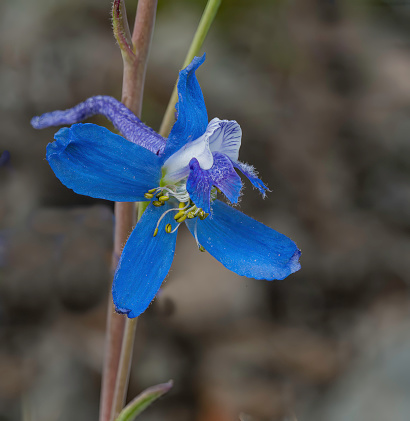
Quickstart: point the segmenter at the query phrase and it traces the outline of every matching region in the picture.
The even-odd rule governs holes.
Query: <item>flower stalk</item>
[[[123,75],[122,102],[137,116],[141,115],[143,92],[147,60],[156,17],[157,0],[139,0],[136,15],[133,33],[130,39],[125,6],[123,0],[115,0],[113,6],[113,29],[123,57]],[[124,403],[129,377],[129,372],[136,325],[136,321],[128,323],[123,315],[116,314],[111,297],[109,297],[107,320],[107,328],[100,407],[100,421],[111,421],[121,409]],[[115,202],[115,229],[114,236],[113,269],[115,270],[124,245],[136,221],[136,213],[135,204],[131,202]]]

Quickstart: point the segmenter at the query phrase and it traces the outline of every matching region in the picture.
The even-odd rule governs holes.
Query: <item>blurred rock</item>
[[[208,58],[198,74],[210,116],[237,120],[244,131],[240,159],[255,166],[272,191],[264,202],[248,182],[239,209],[294,239],[302,250],[302,270],[283,282],[255,281],[233,275],[206,253],[199,253],[189,232],[180,230],[173,268],[158,297],[139,321],[129,397],[155,383],[175,378],[174,390],[144,414],[145,419],[237,421],[240,415],[244,421],[334,420],[401,419],[407,414],[408,343],[406,339],[410,265],[409,210],[409,106],[410,102],[408,8],[399,2],[277,1],[224,0],[204,46]],[[8,421],[21,420],[21,408],[34,419],[95,419],[97,415],[106,302],[105,295],[109,289],[113,222],[111,204],[72,193],[56,179],[45,158],[45,148],[57,129],[34,131],[29,124],[31,116],[52,110],[67,108],[94,94],[121,96],[122,57],[111,34],[109,0],[35,1],[0,2],[0,120],[1,126],[0,151],[9,150],[12,160],[0,169],[0,418]],[[146,81],[143,121],[157,129],[205,2],[180,1],[160,2]],[[104,119],[95,117],[89,121],[106,124]],[[135,11],[136,4],[127,1],[127,7]]]

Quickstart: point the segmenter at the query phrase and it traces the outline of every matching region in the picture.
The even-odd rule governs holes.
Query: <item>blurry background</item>
[[[159,296],[139,321],[130,390],[130,398],[152,384],[174,379],[174,389],[141,416],[141,420],[198,421],[343,421],[410,420],[409,274],[410,270],[410,5],[407,1],[269,0],[224,0],[204,47],[208,58],[198,73],[210,117],[238,120],[244,132],[240,160],[254,164],[272,191],[264,202],[248,184],[239,209],[294,239],[302,251],[302,270],[283,281],[267,282],[238,277],[205,253],[199,253],[186,229],[180,229],[174,265]],[[121,96],[122,61],[110,29],[110,0],[8,0],[0,2],[0,152],[5,150],[0,163],[0,420],[88,421],[97,419],[106,309],[109,286],[113,222],[112,203],[77,195],[59,183],[45,160],[45,145],[52,140],[55,129],[36,131],[29,126],[30,117],[52,110],[68,108],[94,94]],[[206,0],[160,0],[146,83],[142,120],[157,129]],[[135,15],[136,1],[127,0],[130,20]],[[106,124],[103,119],[94,118],[93,123]]]

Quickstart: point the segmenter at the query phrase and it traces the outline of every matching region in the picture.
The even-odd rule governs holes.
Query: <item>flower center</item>
[[[174,219],[178,225],[173,229],[171,224],[166,224],[164,228],[166,233],[172,233],[176,231],[181,223],[188,219],[192,219],[197,217],[202,220],[203,220],[209,216],[202,208],[198,208],[191,200],[186,190],[185,186],[178,191],[178,185],[169,185],[167,186],[151,189],[144,195],[146,199],[151,199],[152,204],[157,207],[163,206],[167,201],[176,199],[180,202],[178,206],[167,210],[162,214],[158,221],[153,234],[154,238],[158,234],[159,226],[164,217],[170,212],[175,212]]]

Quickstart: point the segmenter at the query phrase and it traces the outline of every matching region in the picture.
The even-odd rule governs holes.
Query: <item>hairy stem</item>
[[[201,48],[212,23],[215,17],[221,2],[221,0],[208,0],[207,4],[200,21],[182,67],[185,68],[199,52]],[[172,94],[165,113],[160,127],[159,134],[164,137],[168,136],[174,122],[175,116],[175,105],[178,98],[177,89],[177,85],[175,84]]]
[[[115,313],[111,298],[110,296],[108,308],[106,342],[100,408],[100,421],[111,421],[122,408],[125,399],[128,383],[133,341],[135,332],[136,322],[126,324],[126,317]],[[141,116],[142,101],[147,59],[154,26],[157,4],[157,0],[139,0],[132,38],[132,48],[135,55],[132,60],[124,59],[122,101],[136,116]],[[136,221],[136,211],[134,203],[128,203],[116,202],[115,207],[115,229],[114,236],[113,269],[115,270],[124,245]],[[129,349],[123,349],[123,343],[130,343]],[[123,19],[126,19],[125,8],[123,8]],[[128,374],[118,374],[124,372]]]

